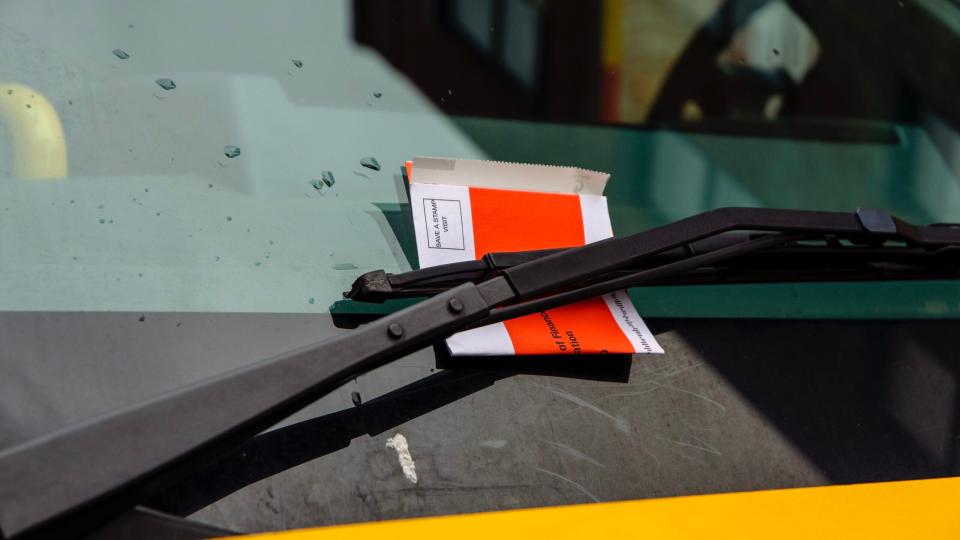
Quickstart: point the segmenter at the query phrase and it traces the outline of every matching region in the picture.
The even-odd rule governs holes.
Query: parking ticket
[[[574,247],[613,236],[606,200],[602,193],[609,175],[579,168],[419,157],[407,164],[411,207],[421,268],[482,258],[485,253]],[[663,353],[662,349],[648,329],[624,289],[595,298],[458,333],[446,341],[452,355],[517,355],[625,353]]]

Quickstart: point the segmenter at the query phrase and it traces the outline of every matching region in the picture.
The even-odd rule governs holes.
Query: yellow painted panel
[[[569,506],[357,524],[252,535],[243,538],[286,540],[404,538],[484,539],[513,537],[562,539],[611,538],[678,538],[698,540],[732,538],[893,538],[960,539],[960,478],[939,479],[722,494]]]
[[[603,0],[601,26],[601,51],[602,67],[607,68],[618,68],[622,61],[622,36],[623,0]]]

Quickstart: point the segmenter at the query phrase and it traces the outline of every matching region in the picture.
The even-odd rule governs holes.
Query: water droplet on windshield
[[[226,219],[228,221],[232,221],[232,216],[227,216]]]
[[[361,397],[359,393],[355,391],[351,391],[351,400],[354,405],[359,407],[362,403],[362,401]]]
[[[322,171],[321,176],[323,183],[327,185],[328,187],[332,187],[335,183],[335,179],[333,173],[330,171]]]
[[[315,298],[311,297],[308,299],[308,303],[312,305],[313,304],[315,304]]]
[[[310,185],[317,191],[322,194],[326,192],[327,188],[326,184],[322,180],[314,179],[310,181]]]
[[[262,264],[262,262],[260,261],[256,261],[255,264],[256,267],[260,267]]]
[[[378,99],[382,97],[382,93],[380,92],[374,92],[373,95],[373,97],[378,98]]]
[[[303,67],[303,63],[301,60],[297,59],[292,59],[292,63],[298,68],[302,68]]]
[[[156,79],[156,83],[165,90],[172,90],[176,88],[176,84],[173,80],[166,78]]]
[[[229,158],[234,158],[240,155],[241,151],[239,147],[235,146],[224,146],[224,152],[225,156]]]
[[[378,161],[373,157],[366,157],[361,159],[361,164],[362,166],[375,171],[380,171],[381,167]]]
[[[115,48],[112,52],[116,57],[122,60],[130,59],[130,55],[125,51],[119,48]]]
[[[7,92],[8,95],[12,95],[13,94],[13,90],[12,89],[8,89]]]
[[[772,51],[774,55],[779,56],[780,52],[778,49],[773,49]]]
[[[100,224],[105,224],[106,222],[107,221],[103,218],[101,218],[98,220]]]
[[[144,322],[145,320],[145,316],[141,315],[138,320],[140,321],[138,322]]]

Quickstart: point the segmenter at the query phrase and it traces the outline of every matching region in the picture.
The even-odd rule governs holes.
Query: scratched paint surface
[[[194,514],[195,518],[245,530],[266,530],[322,523],[339,523],[513,508],[745,489],[821,484],[829,481],[804,454],[767,426],[768,421],[733,389],[679,332],[659,333],[671,346],[667,357],[633,361],[627,382],[610,382],[578,378],[449,371],[437,374],[418,390],[382,406],[365,401],[363,407],[347,412],[323,433],[336,434],[348,426],[377,435],[354,437],[346,449],[326,454],[251,485]],[[264,503],[267,486],[284,498],[287,511],[275,515]]]

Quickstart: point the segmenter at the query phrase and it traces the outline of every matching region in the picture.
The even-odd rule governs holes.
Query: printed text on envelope
[[[429,198],[422,199],[427,235],[427,247],[431,249],[441,249],[464,250],[464,238],[461,203],[456,200]]]

